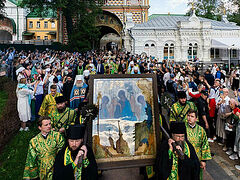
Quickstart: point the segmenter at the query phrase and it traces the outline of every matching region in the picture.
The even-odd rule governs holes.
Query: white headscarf
[[[17,75],[24,70],[26,69],[23,67],[21,67],[16,70],[16,75]]]

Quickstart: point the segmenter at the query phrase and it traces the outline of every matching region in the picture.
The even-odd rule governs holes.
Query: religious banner
[[[93,120],[92,123],[91,135],[92,146],[98,165],[99,169],[109,169],[120,166],[129,167],[153,164],[156,156],[157,139],[156,130],[159,124],[156,120],[159,119],[158,112],[156,77],[155,75],[93,75],[90,80],[90,89],[92,89],[90,102],[97,105],[99,109],[98,117]],[[125,164],[122,162],[129,162]]]

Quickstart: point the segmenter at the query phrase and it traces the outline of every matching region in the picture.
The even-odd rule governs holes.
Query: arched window
[[[151,44],[151,47],[155,47],[155,44]]]
[[[189,44],[188,53],[188,59],[195,60],[193,59],[197,58],[198,52],[198,45],[196,42],[194,45],[191,43]]]
[[[145,47],[148,48],[149,46],[149,44],[145,44]]]
[[[174,44],[173,43],[169,45],[169,44],[166,43],[164,47],[164,59],[174,59]]]

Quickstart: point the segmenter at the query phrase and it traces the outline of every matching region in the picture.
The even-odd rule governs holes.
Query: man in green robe
[[[207,138],[206,132],[205,132],[204,128],[197,124],[197,112],[191,109],[190,109],[187,116],[188,122],[186,123],[187,137],[189,141],[193,146],[199,159],[200,163],[200,168],[201,166],[200,173],[200,179],[203,179],[203,172],[204,171],[201,171],[206,169],[206,161],[212,159],[209,144]]]
[[[55,85],[51,85],[50,89],[51,93],[45,96],[45,97],[42,103],[38,114],[41,116],[49,116],[53,111],[54,109],[55,111],[56,107],[55,97],[62,96],[62,94],[57,92],[57,86]]]
[[[50,114],[52,126],[55,131],[59,131],[60,133],[64,133],[66,129],[67,129],[70,124],[74,124],[74,121],[76,117],[76,111],[71,109],[67,107],[66,106],[66,101],[64,97],[62,96],[60,96],[55,98],[56,104],[57,109],[53,111],[51,115]]]
[[[62,136],[59,132],[52,131],[51,128],[51,121],[49,117],[40,117],[38,121],[38,128],[39,128],[41,132],[36,136],[30,140],[29,145],[26,162],[23,177],[23,179],[34,179],[38,178],[41,180],[51,180],[52,178],[53,171],[53,167],[56,155],[58,152],[64,145],[64,140]]]
[[[170,115],[170,122],[172,121],[187,122],[187,114],[190,109],[197,111],[197,108],[193,102],[187,101],[186,97],[186,93],[183,91],[179,91],[178,94],[178,101],[172,105]]]

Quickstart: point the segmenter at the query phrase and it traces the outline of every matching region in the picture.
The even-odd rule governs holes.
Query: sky
[[[185,14],[189,8],[187,6],[187,2],[188,4],[189,0],[149,0],[150,6],[150,7],[149,11],[150,15],[153,14],[168,14],[169,11],[172,14]]]

